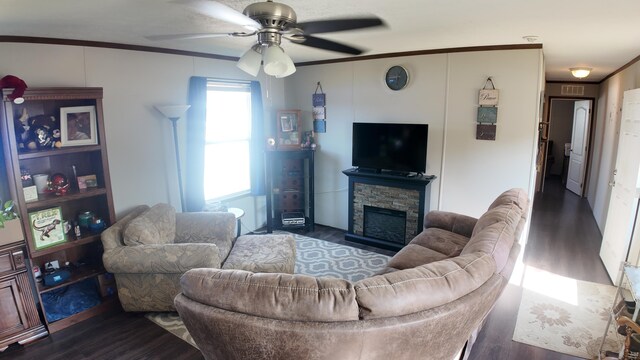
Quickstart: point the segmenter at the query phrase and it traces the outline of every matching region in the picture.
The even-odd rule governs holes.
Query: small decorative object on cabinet
[[[267,232],[271,233],[274,229],[308,229],[313,232],[314,226],[314,151],[305,149],[292,151],[266,151],[267,213]]]
[[[296,150],[300,148],[301,144],[301,125],[300,110],[283,110],[278,112],[278,122],[277,126],[278,130],[278,143],[277,145],[278,149],[285,149]]]
[[[34,273],[41,271],[45,281],[38,281],[36,285],[37,299],[50,333],[54,332],[105,311],[118,307],[117,296],[101,294],[98,279],[105,271],[102,264],[102,246],[99,233],[106,227],[116,221],[111,189],[104,126],[102,102],[103,92],[101,88],[28,88],[23,95],[25,101],[18,105],[9,101],[10,89],[2,91],[3,98],[0,104],[0,127],[11,196],[16,200],[22,225],[25,230],[26,242]],[[26,202],[21,176],[25,169],[34,174],[44,174],[49,180],[47,187],[37,194],[37,199]],[[87,122],[81,126],[86,133],[86,137],[71,139],[71,115],[87,115]],[[35,125],[47,142],[32,138],[24,138],[25,125],[36,124],[35,119],[46,119],[46,125]],[[66,117],[64,126],[67,138],[60,139],[60,116]],[[48,220],[47,224],[34,221],[36,217]],[[78,178],[84,179],[85,186],[79,187]],[[81,217],[88,213],[93,215],[91,219]],[[89,186],[90,180],[94,180],[95,186]],[[62,140],[62,147],[55,145]],[[35,141],[37,146],[28,146]]]

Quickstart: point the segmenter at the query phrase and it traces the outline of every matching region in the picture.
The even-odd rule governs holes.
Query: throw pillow
[[[173,243],[175,238],[176,217],[175,210],[171,205],[165,204],[157,204],[152,207],[134,219],[130,221],[124,231],[124,241],[125,245],[130,246],[144,245],[167,244]]]

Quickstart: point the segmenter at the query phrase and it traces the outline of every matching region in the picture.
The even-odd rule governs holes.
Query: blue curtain
[[[265,195],[265,172],[264,153],[266,141],[264,134],[264,128],[262,96],[260,83],[257,81],[251,81],[252,125],[252,131],[250,151],[251,175],[251,194],[255,196],[261,195]]]
[[[204,192],[204,171],[205,163],[204,159],[205,145],[206,117],[207,77],[191,77],[189,85],[189,103],[191,107],[188,112],[187,133],[186,189],[185,193],[187,207],[186,211],[193,212],[202,211],[205,205]],[[250,148],[250,161],[251,165],[250,174],[251,194],[256,196],[265,194],[265,187],[264,152],[265,146],[263,112],[261,88],[259,81],[251,81],[252,122],[252,134]]]
[[[186,187],[185,191],[187,210],[189,212],[195,212],[202,211],[205,203],[204,196],[204,163],[206,116],[207,78],[203,77],[191,77],[189,85],[189,103],[191,106],[188,112],[187,131],[187,140]]]

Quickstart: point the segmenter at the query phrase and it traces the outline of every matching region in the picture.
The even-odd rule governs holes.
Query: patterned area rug
[[[526,267],[523,284],[523,292],[514,333],[513,340],[519,342],[578,357],[590,359],[596,358],[606,326],[610,310],[614,300],[616,288],[612,286],[582,281],[564,277],[530,267]],[[624,339],[615,332],[618,326],[610,325],[605,350],[619,352]]]
[[[302,274],[346,279],[352,281],[357,281],[370,276],[381,270],[391,257],[369,251],[329,242],[292,233],[296,241],[296,251],[297,255],[295,269],[295,274]],[[198,348],[177,313],[146,313],[145,317],[193,346]]]

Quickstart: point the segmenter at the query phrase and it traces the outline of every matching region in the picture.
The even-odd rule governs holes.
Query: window
[[[205,147],[204,190],[205,200],[218,200],[248,193],[250,192],[250,152],[252,112],[250,83],[214,81],[210,80],[207,85],[206,116]]]

